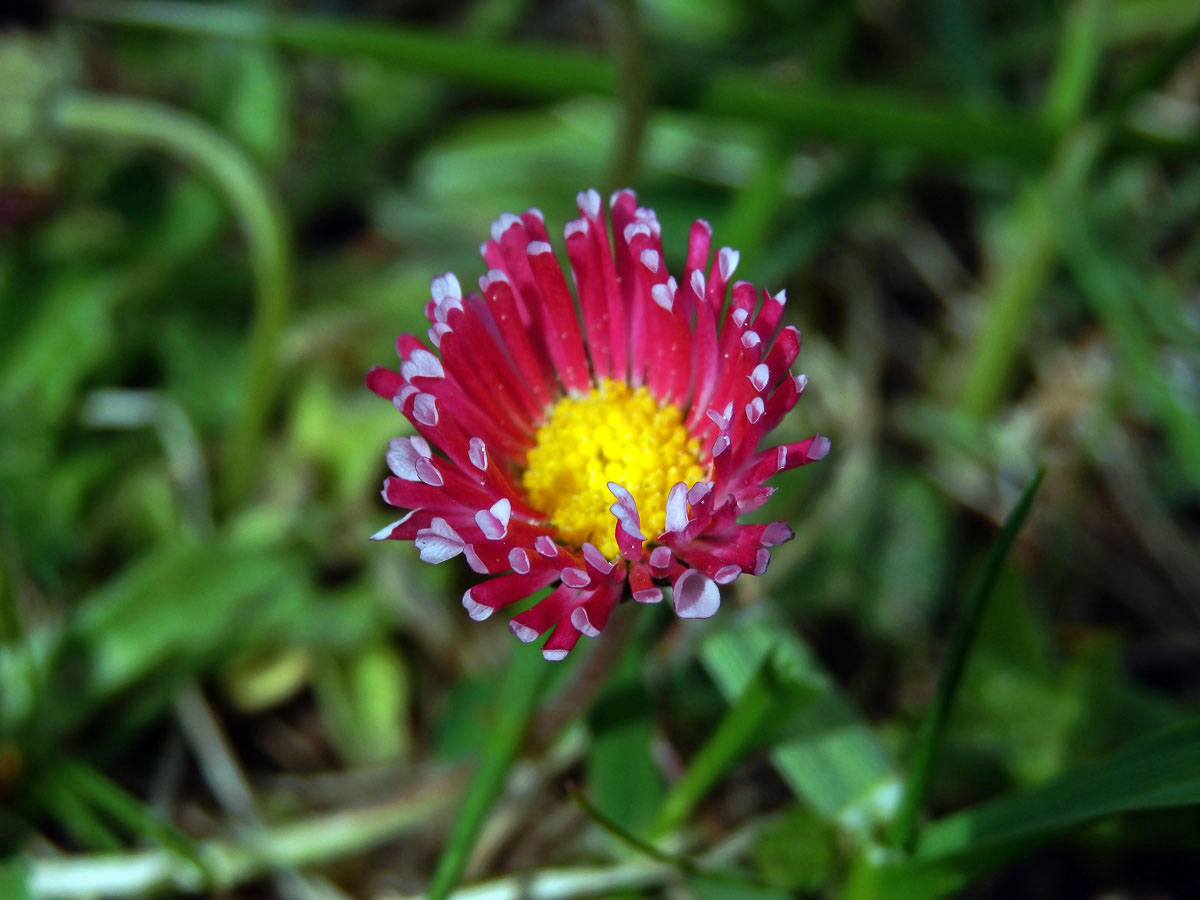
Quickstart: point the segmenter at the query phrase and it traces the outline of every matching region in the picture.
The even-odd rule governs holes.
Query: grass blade
[[[715,731],[696,755],[681,779],[673,785],[662,806],[655,831],[660,834],[668,832],[682,824],[708,792],[736,761],[762,741],[764,733],[770,732],[772,722],[781,722],[820,693],[820,688],[800,676],[795,666],[789,668],[783,655],[771,651],[764,657],[754,676],[728,711]]]
[[[207,879],[207,868],[196,844],[185,834],[166,821],[96,769],[77,761],[65,761],[57,767],[53,776],[65,786],[132,835],[147,838],[191,864]]]
[[[500,793],[533,713],[548,681],[551,668],[536,647],[513,646],[495,717],[483,749],[483,755],[469,784],[464,799],[438,863],[427,893],[428,900],[444,900],[457,884],[483,822]]]
[[[987,557],[982,575],[964,604],[953,632],[945,661],[941,670],[934,698],[919,732],[913,761],[910,766],[899,813],[894,823],[891,835],[893,845],[906,849],[911,846],[915,837],[916,824],[932,772],[945,723],[953,704],[962,675],[988,601],[1007,555],[1031,508],[1044,474],[1040,469],[1023,491],[1016,505],[1007,518]]]
[[[1044,106],[1045,118],[1055,127],[1066,128],[1078,121],[1084,113],[1099,67],[1106,41],[1111,12],[1109,0],[1079,0],[1070,9],[1064,22],[1060,48]]]
[[[546,99],[584,93],[614,97],[619,87],[613,64],[593,56],[527,45],[507,45],[445,32],[387,26],[377,22],[350,22],[319,16],[273,16],[242,10],[177,3],[95,0],[73,3],[70,14],[82,19],[227,39],[263,41],[310,54],[376,60],[402,69],[453,79],[490,90]],[[1002,107],[975,110],[958,105],[936,104],[916,95],[893,90],[769,82],[758,72],[717,71],[697,85],[697,70],[656,77],[661,104],[773,125],[786,131],[846,139],[889,148],[902,147],[924,150],[948,157],[1006,159],[1024,165],[1044,162],[1052,155],[1057,135],[1041,122]]]
[[[855,863],[844,896],[851,900],[932,900],[949,895],[1023,851],[1028,851],[1063,832],[1115,814],[1200,804],[1200,719],[1193,719],[1128,746],[1103,759],[1076,768],[1036,788],[995,799],[940,819],[922,830],[913,856],[901,859],[863,854]]]
[[[965,852],[973,853],[1003,845],[1039,840],[1079,825],[1116,813],[1200,804],[1200,717],[1134,743],[1103,759],[1079,767],[1042,786],[994,800],[941,819],[924,829],[917,844],[916,858],[928,860]]]

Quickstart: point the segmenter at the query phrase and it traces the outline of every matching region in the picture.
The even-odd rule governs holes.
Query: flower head
[[[622,598],[657,603],[670,585],[675,612],[686,619],[713,616],[720,603],[719,586],[767,569],[771,548],[794,536],[786,523],[741,524],[737,518],[763,504],[774,490],[763,483],[777,472],[820,459],[830,447],[824,436],[762,449],[763,439],[795,404],[808,380],[789,371],[801,345],[798,329],[780,324],[786,298],[732,280],[739,253],[722,247],[709,267],[711,228],[702,220],[692,224],[682,284],[668,274],[654,211],[639,207],[631,190],[618,191],[611,197],[612,240],[599,194],[592,189],[577,196],[581,217],[565,225],[565,243],[576,290],[574,298],[554,255],[540,211],[502,215],[480,249],[489,270],[467,296],[449,272],[432,280],[427,343],[408,333],[397,338],[400,370],[372,367],[366,384],[408,418],[416,433],[389,443],[383,498],[408,512],[372,538],[412,540],[424,561],[436,564],[461,554],[478,574],[493,576],[464,593],[462,604],[476,621],[552,585],[549,595],[511,620],[509,629],[524,642],[552,631],[542,650],[547,659],[563,659],[582,635],[597,636]]]

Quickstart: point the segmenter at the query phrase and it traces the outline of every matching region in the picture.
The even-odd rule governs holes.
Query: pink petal
[[[499,540],[507,536],[511,512],[511,502],[505,497],[493,504],[489,510],[480,510],[475,513],[475,521],[488,540]]]
[[[439,517],[432,520],[430,528],[420,531],[414,542],[419,551],[421,560],[433,564],[438,564],[456,556],[464,550],[465,543],[453,528],[449,526],[445,519]]]

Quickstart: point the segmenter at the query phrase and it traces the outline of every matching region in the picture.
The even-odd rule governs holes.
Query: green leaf
[[[818,695],[792,721],[788,737],[771,750],[771,761],[788,786],[826,819],[862,836],[870,833],[877,823],[890,817],[899,794],[899,782],[886,753],[863,721],[853,711],[803,643],[785,627],[762,616],[728,626],[708,639],[701,650],[703,662],[724,696],[732,703],[742,694],[769,653],[778,653],[783,663],[820,690]]]
[[[787,891],[777,887],[753,883],[737,872],[709,871],[696,871],[688,875],[687,881],[688,887],[698,900],[791,900],[791,896]]]
[[[608,61],[580,53],[477,39],[439,31],[399,28],[381,23],[340,21],[330,17],[264,16],[248,11],[198,7],[187,4],[126,2],[117,7],[77,7],[74,14],[81,18],[251,41],[265,40],[301,52],[355,59],[376,59],[401,69],[439,76],[515,95],[538,97],[558,97],[582,94],[614,95],[617,85],[614,68]],[[958,157],[1002,158],[1025,164],[1043,162],[1052,152],[1056,135],[1040,123],[996,105],[983,113],[957,106],[936,106],[921,96],[895,90],[773,82],[758,71],[738,72],[725,69],[706,73],[707,85],[698,91],[693,72],[674,73],[674,78],[686,78],[686,90],[669,82],[673,73],[663,73],[660,98],[710,114],[764,123],[795,134],[812,134],[886,147],[904,147]]]
[[[379,643],[360,647],[348,658],[327,661],[316,681],[317,697],[328,732],[344,759],[352,763],[378,763],[402,758],[408,751],[410,740],[406,723],[409,703],[409,677],[403,660],[389,644]]]
[[[291,89],[287,72],[274,53],[265,48],[243,48],[233,54],[230,60],[230,70],[223,85],[227,107],[224,117],[227,129],[264,165],[274,168],[286,158],[290,143],[290,119]]]
[[[643,626],[639,640],[631,641],[621,664],[589,711],[588,724],[591,737],[587,751],[587,787],[595,807],[631,833],[641,834],[646,831],[659,807],[664,793],[664,783],[652,752],[656,727],[653,705],[642,674],[649,634]],[[644,615],[639,618],[639,624],[653,622],[655,617]]]
[[[150,840],[195,866],[201,874],[206,874],[207,870],[197,845],[185,834],[145,805],[99,771],[83,763],[67,760],[52,768],[46,777],[55,778],[65,790],[72,791],[84,802],[132,835]]]
[[[74,399],[80,382],[110,353],[114,336],[111,312],[130,289],[129,277],[123,272],[74,270],[58,274],[33,296],[0,298],[19,307],[28,304],[32,309],[31,317],[23,329],[9,342],[0,364],[0,416],[20,422],[33,411],[41,422],[53,422],[61,419]]]
[[[849,900],[932,900],[946,896],[1020,852],[1027,851],[1064,832],[1114,814],[1200,804],[1200,717],[1132,744],[1099,761],[1079,767],[1039,787],[993,800],[940,819],[922,830],[912,859],[865,853],[855,861],[843,895]]]
[[[1075,0],[1063,22],[1061,44],[1052,79],[1047,91],[1044,113],[1050,124],[1063,129],[1073,124],[1082,116],[1100,65],[1111,17],[1111,0]]]
[[[1068,268],[1097,317],[1103,322],[1128,376],[1129,389],[1146,402],[1161,427],[1180,474],[1196,489],[1200,489],[1200,425],[1189,397],[1172,383],[1171,370],[1149,329],[1149,324],[1133,299],[1145,292],[1149,278],[1121,258],[1119,249],[1102,240],[1085,219],[1075,216],[1063,228],[1063,251]]]
[[[46,694],[37,706],[48,718],[44,723],[54,734],[70,728],[120,692],[162,673],[178,679],[209,668],[239,652],[270,647],[307,619],[303,612],[310,598],[304,565],[290,553],[256,541],[219,537],[209,542],[167,546],[133,565],[83,600],[61,633],[42,631],[21,645],[0,645],[0,695],[5,696],[0,726],[11,728],[34,712],[36,696],[30,689],[30,673],[46,672]]]
[[[934,822],[923,830],[917,842],[916,855],[918,859],[934,859],[964,852],[973,853],[1000,845],[1037,841],[1101,817],[1124,812],[1200,804],[1200,717],[1142,740],[1094,763],[1083,765],[1040,787],[983,804]]]

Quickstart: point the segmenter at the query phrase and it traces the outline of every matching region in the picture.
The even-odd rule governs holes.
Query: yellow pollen
[[[555,404],[545,424],[536,432],[536,444],[529,452],[522,482],[532,507],[545,513],[563,543],[578,546],[590,541],[610,560],[620,553],[614,535],[616,521],[609,508],[617,501],[606,485],[614,481],[630,492],[637,503],[642,532],[651,540],[664,529],[666,500],[671,487],[681,481],[690,486],[706,477],[699,460],[699,442],[689,435],[683,423],[683,413],[674,405],[658,405],[644,386],[634,389],[622,382],[605,379],[585,397],[564,397]]]

